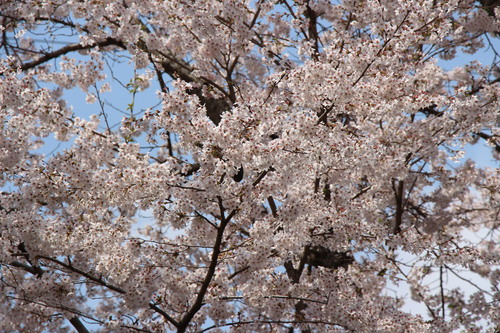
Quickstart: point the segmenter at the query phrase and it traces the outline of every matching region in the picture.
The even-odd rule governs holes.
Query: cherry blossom
[[[498,166],[500,148],[498,54],[495,45],[500,29],[498,1],[451,0],[447,1],[304,0],[96,1],[4,1],[0,5],[0,116],[3,124],[0,139],[1,196],[0,206],[0,331],[11,332],[254,332],[493,332],[499,330],[499,256],[500,176]],[[455,59],[462,53],[477,55],[489,48],[490,60],[475,60],[448,71],[440,61]],[[492,149],[488,168],[465,157],[468,151],[487,145]]]

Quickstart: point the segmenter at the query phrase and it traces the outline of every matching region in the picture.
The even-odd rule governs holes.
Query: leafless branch
[[[404,186],[404,182],[393,179],[392,181],[392,185],[395,197],[396,209],[393,230],[393,234],[396,235],[400,233],[401,231],[402,218],[404,210],[403,194]]]
[[[176,326],[178,333],[184,333],[193,318],[203,305],[203,300],[215,273],[216,268],[219,262],[218,258],[221,252],[223,236],[226,227],[236,212],[234,210],[226,217],[224,216],[225,212],[221,197],[218,198],[221,214],[220,224],[218,228],[209,266],[204,279],[197,294],[197,297],[186,314],[182,318]]]
[[[70,322],[77,331],[79,333],[89,333],[89,332],[85,326],[83,324],[78,317],[74,316],[70,319],[69,320]]]
[[[48,53],[33,61],[20,65],[21,70],[25,71],[35,67],[58,57],[71,52],[89,49],[96,47],[100,47],[111,46],[113,45],[121,48],[125,48],[125,45],[120,41],[113,38],[109,37],[104,40],[95,42],[87,45],[77,44],[71,44],[63,47],[55,51]]]
[[[364,76],[368,70],[371,66],[381,54],[387,45],[391,42],[392,38],[392,37],[388,39],[388,40],[384,42],[382,46],[374,57],[366,66],[358,78],[353,82],[352,86],[355,86]],[[396,28],[393,34],[395,35],[403,25],[411,11],[407,11],[406,15],[400,23]]]

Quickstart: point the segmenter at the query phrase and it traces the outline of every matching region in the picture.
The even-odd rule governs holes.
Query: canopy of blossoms
[[[196,0],[23,0],[3,0],[0,4],[0,182],[0,331],[5,332],[261,332],[493,332],[500,329],[499,253],[500,169],[477,166],[476,161],[462,159],[465,150],[488,144],[492,155],[484,157],[497,165],[500,148],[500,71],[494,42],[500,30],[498,1],[446,0]],[[459,54],[477,54],[487,48],[491,57],[484,64],[476,60],[446,72],[437,61],[454,59]],[[125,87],[128,92],[114,98],[129,101],[128,107],[114,106],[103,101]],[[124,68],[133,69],[127,82],[116,78]]]

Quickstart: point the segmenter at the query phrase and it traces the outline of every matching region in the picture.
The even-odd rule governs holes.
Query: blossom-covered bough
[[[495,159],[500,152],[498,53],[491,47],[491,63],[472,62],[448,72],[437,66],[437,58],[453,59],[459,51],[473,54],[491,45],[500,30],[498,1],[445,0],[294,0],[177,0],[51,0],[3,0],[0,5],[1,54],[0,69],[0,161],[2,189],[0,200],[0,331],[5,332],[86,332],[94,330],[114,332],[276,332],[409,332],[494,331],[500,329],[499,252],[500,176],[497,169],[478,167],[474,161],[459,161],[466,146],[488,143]],[[128,66],[135,69],[129,96],[139,99],[149,90],[158,90],[157,99],[142,100],[144,111],[117,110],[101,100],[119,90],[121,82],[111,74],[123,67],[113,60],[130,58]],[[86,117],[93,106],[74,99],[73,88],[83,90],[89,103],[98,101],[100,111]],[[66,142],[53,152],[54,142]],[[411,312],[405,303],[420,307]],[[153,215],[147,220],[140,213]]]

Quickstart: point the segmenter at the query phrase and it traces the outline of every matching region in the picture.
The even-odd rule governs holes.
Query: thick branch
[[[87,329],[79,319],[78,317],[74,316],[69,320],[70,322],[77,331],[79,333],[89,333],[89,331]]]
[[[393,179],[392,184],[394,192],[396,205],[395,222],[394,220],[393,234],[399,234],[401,231],[402,218],[403,214],[404,207],[403,200],[403,196],[404,182]]]
[[[25,246],[24,242],[21,242],[17,247],[20,252],[14,255],[15,256],[20,256],[25,258],[25,260],[32,266],[28,266],[22,263],[16,261],[12,263],[12,266],[18,267],[23,269],[31,273],[32,273],[38,277],[42,276],[44,272],[36,263],[34,263],[30,260],[30,256]]]
[[[309,6],[309,3],[306,4],[306,9],[305,16],[309,19],[308,28],[308,40],[313,42],[313,47],[315,52],[312,56],[314,60],[318,60],[319,50],[319,36],[317,30],[317,20],[318,16],[316,12]]]
[[[229,94],[218,84],[204,77],[197,77],[192,75],[193,70],[189,64],[183,60],[179,60],[172,53],[161,51],[163,52],[157,52],[163,59],[160,64],[164,71],[172,78],[179,78],[186,82],[199,85],[188,91],[189,94],[196,95],[200,100],[201,104],[205,105],[207,114],[214,124],[219,124],[223,113],[230,110],[230,106],[224,97],[222,98],[208,98],[203,95],[203,86],[209,85],[219,91],[225,96],[229,96]],[[145,48],[144,51],[150,53]]]
[[[26,264],[16,261],[10,263],[11,266],[20,268],[30,273],[39,277],[41,277],[44,272],[40,267],[36,266],[30,266]]]
[[[223,216],[224,209],[225,208],[221,207],[221,222],[218,228],[216,239],[214,244],[209,267],[195,300],[189,311],[184,315],[182,319],[179,323],[177,327],[178,333],[185,332],[189,324],[193,318],[203,305],[203,300],[205,296],[209,286],[214,276],[216,268],[219,262],[218,258],[221,252],[222,242],[224,234],[225,229],[229,222],[236,212],[237,211],[233,211],[226,217]],[[220,197],[218,201],[221,201]]]
[[[300,268],[296,269],[293,267],[293,263],[289,260],[290,261],[285,262],[284,266],[286,270],[287,274],[291,281],[295,284],[299,283],[300,279],[301,276],[309,255],[310,250],[310,246],[306,245],[304,248],[304,251],[299,263],[299,267]]]
[[[47,53],[36,60],[26,63],[20,66],[21,70],[25,71],[35,67],[58,57],[71,52],[89,49],[96,47],[102,47],[114,45],[125,49],[125,45],[120,41],[113,38],[109,37],[104,40],[87,45],[77,44],[71,44],[61,48],[55,51]]]
[[[270,196],[267,198],[273,217],[277,218],[276,217],[278,216],[277,212],[277,208],[274,200],[272,196]]]

